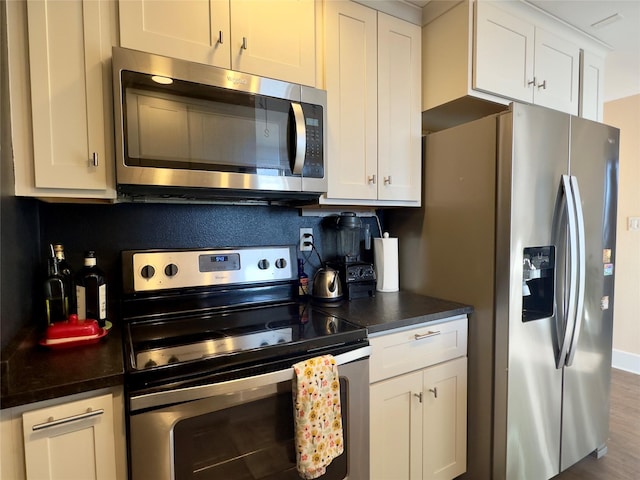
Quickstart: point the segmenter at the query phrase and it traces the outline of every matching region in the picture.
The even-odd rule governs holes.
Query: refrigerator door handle
[[[559,251],[563,249],[568,253],[566,264],[569,272],[568,283],[565,275],[565,284],[562,290],[563,298],[556,298],[556,310],[555,314],[556,330],[558,337],[558,349],[556,357],[556,368],[562,368],[565,364],[570,346],[576,318],[576,305],[578,268],[577,253],[577,230],[575,204],[569,175],[562,175],[555,206],[553,225],[553,242]],[[563,231],[567,232],[567,240],[564,240]]]
[[[575,320],[569,350],[567,354],[566,365],[570,366],[573,361],[583,320],[584,302],[586,274],[585,229],[583,212],[577,177],[571,175],[570,184],[573,198],[576,221],[577,233],[577,253],[576,257],[578,274],[577,281],[577,295],[575,316]]]

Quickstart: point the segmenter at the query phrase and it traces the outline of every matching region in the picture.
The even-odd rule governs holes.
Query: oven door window
[[[301,479],[297,472],[294,442],[293,410],[291,389],[280,383],[278,394],[179,421],[174,427],[174,467],[177,480],[203,480],[207,479],[244,480],[268,479],[272,480]],[[344,429],[345,452],[333,460],[322,480],[341,480],[347,478],[347,466],[348,430]],[[340,378],[343,425],[348,425],[345,415],[347,411],[347,382]]]
[[[292,176],[289,127],[292,114],[291,102],[276,98],[233,91],[217,87],[200,85],[178,80],[166,85],[153,83],[147,75],[122,71],[124,105],[125,165],[136,166],[282,176]]]

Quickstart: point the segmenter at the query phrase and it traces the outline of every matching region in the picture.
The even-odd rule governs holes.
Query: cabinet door
[[[263,0],[231,0],[231,56],[233,69],[262,76],[280,79],[294,83],[315,86],[315,5],[313,0],[271,0],[267,2]]]
[[[104,108],[103,62],[102,27],[109,22],[103,20],[100,2],[91,0],[59,1],[28,1],[28,25],[35,183],[36,188],[63,188],[81,190],[105,190],[107,186],[107,156],[105,146],[105,116],[108,112]]]
[[[328,190],[327,197],[334,199],[377,199],[377,77],[377,16],[374,10],[352,2],[332,1],[325,3],[326,13],[326,71],[328,126],[328,151],[327,162]]]
[[[421,60],[421,28],[417,26],[379,12],[378,17],[378,200],[396,200],[419,201],[421,193]]]
[[[535,29],[533,25],[513,16],[486,2],[476,2],[474,55],[473,62],[473,88],[513,99],[531,103],[533,101],[534,83],[534,38]]]
[[[119,5],[120,33],[120,46],[167,56],[227,68],[231,68],[230,55],[230,22],[228,1],[212,0],[120,0]]]
[[[540,28],[536,28],[535,35],[535,69],[536,85],[534,89],[534,103],[543,106],[566,112],[574,115],[578,115],[579,99],[579,72],[580,50],[578,46],[566,40]]]
[[[421,434],[423,419],[423,410],[420,398],[422,390],[423,375],[421,371],[403,375],[374,384],[370,388],[370,446],[371,480],[422,479],[422,468],[421,461],[423,453]]]
[[[435,480],[448,480],[466,472],[466,458],[467,390],[467,358],[463,357],[424,370],[424,383],[423,448],[424,454],[423,459],[424,479]]]
[[[604,67],[604,59],[588,51],[583,51],[581,59],[580,92],[580,116],[594,121],[603,122],[603,89]]]
[[[59,479],[98,480],[110,480],[116,478],[112,394],[101,396],[28,412],[23,414],[23,424],[27,478],[55,480]]]

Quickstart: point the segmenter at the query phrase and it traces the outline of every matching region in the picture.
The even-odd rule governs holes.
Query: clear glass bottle
[[[74,272],[70,265],[65,258],[64,247],[61,243],[55,243],[53,246],[56,261],[58,265],[58,270],[60,274],[64,279],[66,291],[68,292],[69,302],[69,306],[68,308],[69,314],[77,313],[75,298],[74,277]]]
[[[76,276],[76,296],[78,316],[81,319],[93,319],[97,320],[100,327],[104,328],[106,323],[107,313],[107,283],[103,272],[98,268],[96,256],[94,251],[86,251],[84,257],[84,266]]]
[[[69,292],[64,279],[59,270],[59,266],[55,256],[53,246],[49,245],[50,249],[48,261],[48,273],[47,278],[44,283],[45,311],[46,319],[48,325],[53,323],[67,320],[69,313]]]

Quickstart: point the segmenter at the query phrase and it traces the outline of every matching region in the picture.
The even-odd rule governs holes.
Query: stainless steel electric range
[[[323,479],[368,479],[368,358],[370,351],[366,330],[326,311],[298,301],[296,248],[291,245],[241,248],[127,251],[122,253],[123,281],[123,315],[126,370],[125,381],[127,405],[130,474],[132,479],[296,479],[291,387],[294,362],[330,353],[336,357],[340,376],[345,453],[333,461]]]

